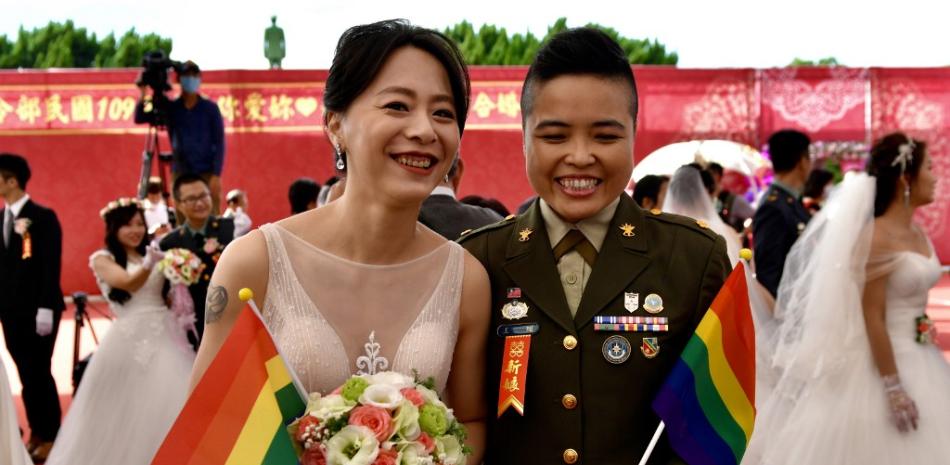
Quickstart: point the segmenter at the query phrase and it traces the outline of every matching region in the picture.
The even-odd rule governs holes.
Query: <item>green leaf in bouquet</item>
[[[423,386],[431,390],[435,391],[435,379],[432,375],[422,380],[420,373],[414,368],[412,371],[415,384]]]
[[[346,426],[348,425],[349,418],[349,414],[345,414],[341,416],[327,420],[324,424],[325,429],[326,427],[326,433],[324,437],[327,438],[333,437],[336,434]]]

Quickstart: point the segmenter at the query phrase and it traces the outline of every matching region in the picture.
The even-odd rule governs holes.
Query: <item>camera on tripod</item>
[[[166,113],[169,101],[165,93],[171,90],[171,86],[168,82],[169,70],[173,70],[177,73],[181,72],[182,62],[175,61],[166,56],[163,50],[154,50],[146,53],[143,57],[142,62],[143,70],[135,84],[139,86],[147,86],[152,89],[152,105],[150,113],[154,116],[148,120],[152,126],[167,126],[167,117]]]

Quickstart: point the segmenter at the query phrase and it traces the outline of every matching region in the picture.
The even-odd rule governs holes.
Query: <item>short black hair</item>
[[[401,47],[410,46],[423,50],[438,60],[445,68],[452,92],[457,122],[460,132],[464,130],[470,98],[470,80],[468,70],[457,44],[440,32],[412,25],[408,21],[400,19],[383,21],[351,27],[343,33],[338,42],[326,82],[324,93],[324,124],[328,123],[327,112],[343,113],[362,92],[371,84],[390,55]]]
[[[810,138],[805,134],[799,131],[791,129],[785,129],[775,132],[768,140],[768,150],[775,173],[784,173],[789,172],[795,168],[803,158],[809,157],[809,147],[811,143]]]
[[[802,193],[803,197],[817,198],[823,195],[825,186],[834,179],[834,174],[826,169],[816,168],[811,171],[805,183]]]
[[[707,165],[706,169],[712,174],[722,177],[724,173],[724,167],[720,164],[716,162],[712,162]]]
[[[28,163],[24,157],[10,153],[0,153],[0,174],[5,178],[12,177],[16,179],[20,189],[25,190],[28,182],[31,176],[31,171]]]
[[[210,191],[210,186],[206,180],[199,175],[191,173],[187,173],[181,175],[176,178],[173,184],[173,194],[176,201],[180,201],[180,190],[182,185],[198,182],[203,183]]]
[[[659,194],[662,188],[663,184],[669,182],[669,177],[662,175],[646,175],[638,181],[635,185],[633,193],[633,197],[636,203],[642,207],[643,205],[643,200],[647,198],[652,199],[654,203],[658,203],[659,198]]]
[[[523,125],[532,110],[537,88],[547,82],[564,75],[590,75],[609,80],[616,80],[629,84],[631,95],[631,105],[630,112],[635,124],[638,112],[638,101],[636,83],[628,58],[618,43],[602,31],[589,27],[581,27],[563,31],[555,35],[541,47],[529,68],[522,88],[521,103]]]
[[[314,180],[310,178],[299,178],[290,185],[288,195],[291,206],[291,210],[292,214],[297,214],[306,211],[308,206],[312,202],[316,204],[320,189],[320,185]]]

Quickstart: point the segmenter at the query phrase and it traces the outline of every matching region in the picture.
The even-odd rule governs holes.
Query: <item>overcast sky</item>
[[[487,22],[508,28],[509,33],[530,31],[541,37],[558,17],[566,16],[571,27],[593,22],[615,28],[628,37],[657,39],[680,55],[679,67],[767,67],[787,65],[795,56],[812,60],[831,55],[848,66],[918,67],[950,65],[950,29],[947,25],[946,3],[941,0],[908,0],[877,2],[818,0],[642,1],[480,0],[474,1],[362,0],[335,1],[269,0],[262,1],[158,0],[116,1],[94,0],[0,0],[0,33],[14,39],[20,25],[31,28],[69,19],[101,36],[113,31],[118,35],[133,27],[141,33],[154,32],[173,39],[173,60],[193,59],[205,69],[261,69],[268,65],[263,55],[263,32],[275,14],[288,42],[284,68],[328,68],[339,33],[351,25],[397,17],[406,18],[417,24],[440,29],[466,19],[478,26]]]

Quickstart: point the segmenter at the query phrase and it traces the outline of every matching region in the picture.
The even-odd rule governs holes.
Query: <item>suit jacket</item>
[[[174,248],[185,248],[197,254],[206,265],[198,282],[188,288],[194,301],[197,320],[196,325],[199,335],[203,334],[205,303],[210,279],[214,271],[218,259],[224,248],[234,239],[234,224],[232,219],[224,218],[210,217],[208,221],[205,238],[200,242],[183,226],[179,226],[162,238],[160,242],[160,248],[165,251]],[[204,250],[205,242],[212,238],[218,239],[219,247],[210,254]]]
[[[784,189],[772,184],[766,193],[754,216],[753,225],[754,258],[756,267],[756,277],[773,296],[777,296],[777,292],[781,279],[787,255],[798,237],[804,230],[811,216],[800,200]]]
[[[487,208],[462,203],[449,195],[431,195],[423,202],[419,216],[419,221],[448,240],[457,240],[464,231],[477,229],[503,219],[498,213]]]
[[[459,242],[483,264],[491,278],[492,328],[488,343],[487,392],[490,412],[497,405],[505,339],[493,331],[511,323],[537,323],[540,327],[530,344],[524,417],[512,409],[488,421],[488,465],[539,463],[637,464],[660,421],[651,408],[652,400],[730,271],[724,239],[686,217],[642,210],[627,195],[622,196],[574,317],[570,313],[538,202],[522,215],[465,235]],[[669,318],[669,332],[595,332],[593,318],[598,315],[659,316]],[[621,364],[610,363],[605,356],[605,341],[616,334],[630,342],[631,356]],[[500,309],[509,302],[508,289],[519,287],[528,309],[526,317],[513,321],[504,318]],[[668,463],[676,458],[664,438],[651,457],[651,464]],[[646,312],[643,303],[649,294],[661,296],[663,310],[655,315]],[[659,350],[651,359],[644,354],[645,338],[656,337]],[[633,313],[625,309],[625,294],[638,293],[640,306]],[[632,226],[632,236],[625,236],[623,226]],[[577,453],[572,463],[568,448]],[[529,231],[528,240],[520,240]]]
[[[65,307],[60,281],[62,246],[62,231],[56,215],[52,210],[28,200],[15,220],[27,219],[31,222],[27,232],[30,238],[31,252],[29,258],[24,258],[24,237],[14,231],[11,235],[9,247],[5,247],[0,236],[0,309],[8,311],[34,311],[38,308],[46,308],[56,311],[62,311]],[[0,227],[4,227],[5,209],[0,209]]]

